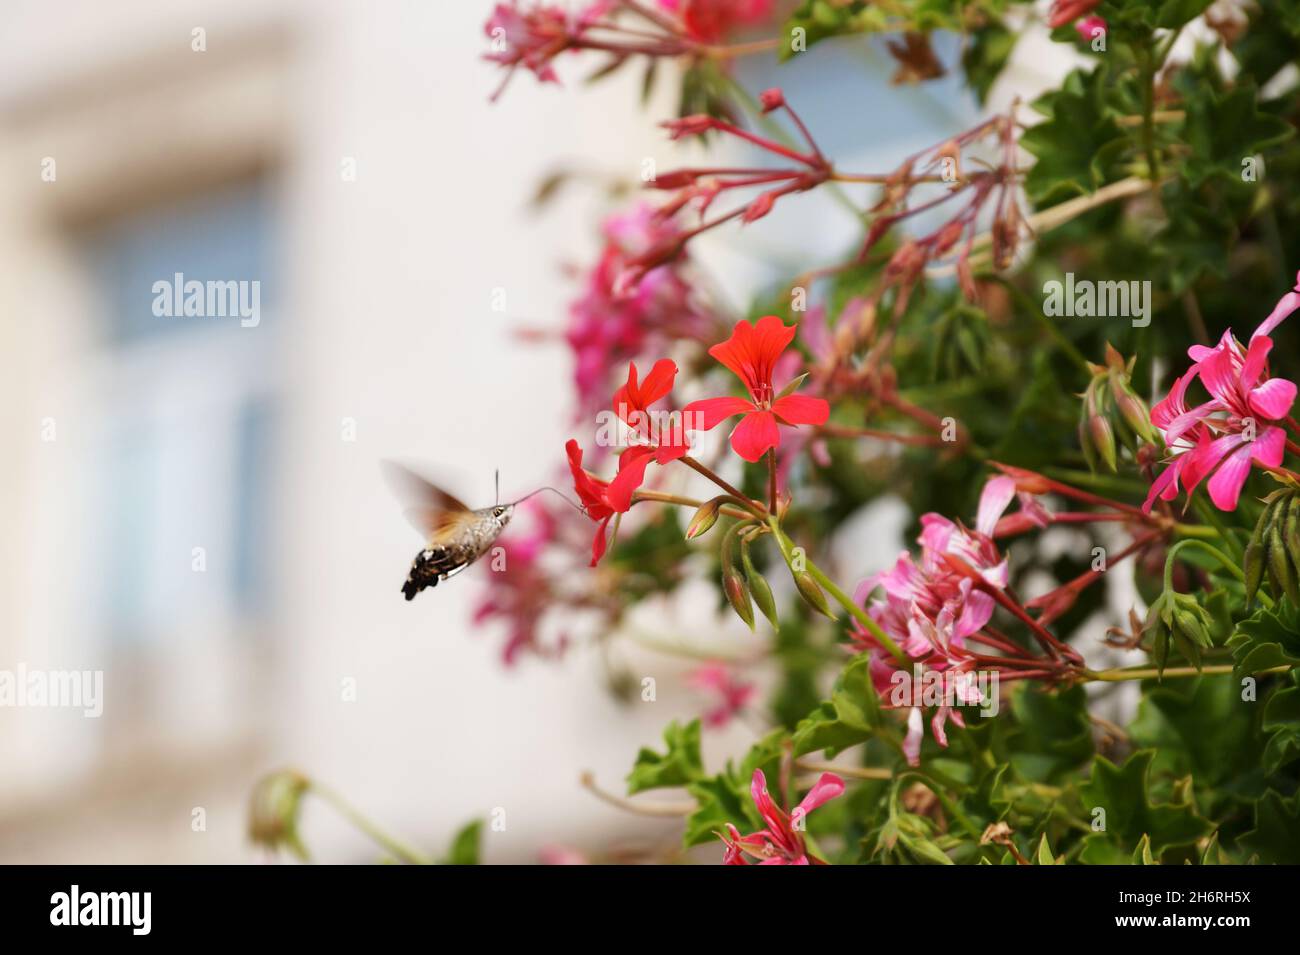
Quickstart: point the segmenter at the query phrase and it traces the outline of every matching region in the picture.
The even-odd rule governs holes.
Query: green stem
[[[1244,572],[1238,564],[1217,548],[1200,539],[1186,539],[1180,541],[1172,546],[1167,553],[1164,571],[1164,589],[1172,592],[1172,573],[1174,563],[1179,552],[1189,547],[1198,547],[1213,557],[1238,580],[1244,582]]]
[[[1234,538],[1216,508],[1204,498],[1196,497],[1195,502],[1196,510],[1204,522],[1214,528],[1232,553],[1237,562],[1241,562],[1244,558],[1244,546]]]
[[[1081,676],[1082,682],[1122,682],[1134,680],[1191,677],[1206,675],[1231,674],[1235,669],[1231,664],[1205,666],[1199,669],[1191,666],[1186,667],[1166,668],[1162,672],[1156,668],[1145,667],[1125,668],[1097,671],[1084,670]],[[1281,665],[1258,671],[1253,675],[1260,675],[1282,673],[1292,669],[1291,665]]]
[[[810,559],[805,557],[804,562],[807,573],[860,624],[887,650],[904,669],[910,669],[912,662],[892,638],[847,594]],[[788,564],[792,559],[791,552],[794,545],[772,515],[767,521]]]
[[[396,858],[409,864],[422,865],[432,864],[433,860],[422,853],[402,843],[382,830],[334,791],[313,781],[309,789],[333,807],[338,813],[369,838]]]

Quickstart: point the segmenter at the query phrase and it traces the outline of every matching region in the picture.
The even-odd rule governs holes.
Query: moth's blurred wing
[[[457,498],[405,466],[391,461],[383,461],[382,468],[385,478],[395,496],[405,505],[404,514],[412,525],[433,543],[442,538],[467,518],[473,519],[473,512]]]
[[[464,533],[466,529],[476,523],[479,519],[475,512],[466,509],[458,510],[450,510],[427,507],[412,507],[404,510],[404,515],[410,524],[424,536],[429,546],[443,544],[456,539]]]

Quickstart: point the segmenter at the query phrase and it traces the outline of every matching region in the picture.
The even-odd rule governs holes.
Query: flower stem
[[[705,502],[690,498],[651,490],[637,489],[632,496],[633,502],[646,501],[673,504],[687,507],[700,508]],[[724,505],[719,508],[719,513],[727,516],[744,519],[749,519],[754,516],[751,511]],[[736,504],[743,504],[743,499],[736,499]]]
[[[1156,668],[1146,667],[1124,668],[1097,671],[1085,670],[1081,672],[1080,679],[1084,682],[1119,682],[1157,678],[1179,677],[1193,677],[1203,675],[1231,674],[1234,670],[1233,664],[1203,666],[1199,669],[1193,666],[1166,668],[1162,672]],[[1255,675],[1282,673],[1292,669],[1291,665],[1285,664],[1257,671]]]
[[[688,454],[679,459],[685,464],[711,481],[730,495],[741,501],[747,502],[754,515],[764,520],[768,513],[766,507],[760,503],[752,500],[741,491],[726,481],[709,468]]]
[[[312,780],[310,784],[310,791],[316,794],[349,822],[378,845],[396,858],[409,864],[428,865],[434,863],[431,858],[399,841],[382,830],[333,790]]]
[[[911,668],[912,662],[893,639],[877,624],[875,620],[818,567],[812,560],[805,557],[804,564],[807,573],[848,612],[851,617],[868,631],[896,660],[905,669]],[[791,550],[795,546],[777,522],[774,516],[769,516],[768,523],[787,562],[791,560]]]

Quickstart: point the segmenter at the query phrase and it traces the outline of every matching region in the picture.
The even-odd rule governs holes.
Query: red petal
[[[635,446],[624,452],[620,458],[619,473],[610,483],[605,493],[605,500],[613,511],[621,513],[630,509],[633,493],[643,482],[646,468],[654,456],[654,449],[646,446]]]
[[[736,397],[719,397],[691,402],[683,410],[684,430],[710,430],[722,421],[737,414],[756,411],[756,407],[752,402]]]
[[[793,394],[777,399],[772,406],[772,410],[783,422],[793,425],[820,425],[825,423],[829,416],[829,404],[824,399],[813,397]]]
[[[746,415],[738,424],[731,434],[731,444],[736,453],[747,461],[756,462],[770,449],[779,446],[780,436],[775,416],[770,411],[753,411]]]
[[[593,538],[592,555],[590,566],[595,567],[606,552],[607,543],[606,539],[607,527],[611,517],[607,516],[599,525],[596,530]]]
[[[669,359],[661,359],[655,363],[651,371],[645,378],[640,387],[639,394],[640,408],[644,409],[664,397],[671,391],[678,369],[676,363]]]

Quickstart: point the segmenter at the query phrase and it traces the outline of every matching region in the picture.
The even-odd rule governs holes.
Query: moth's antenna
[[[550,491],[558,496],[572,507],[584,514],[587,513],[586,508],[582,505],[575,502],[562,492],[555,488],[550,486],[543,486],[516,501],[513,504],[519,504],[544,491]]]
[[[495,495],[494,506],[499,505],[499,468],[495,470]]]

